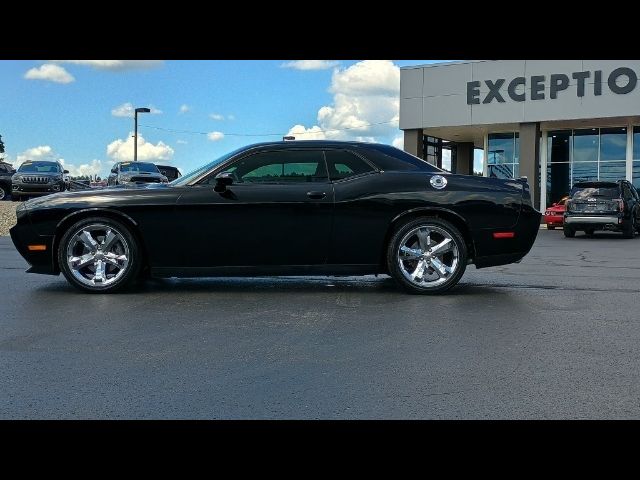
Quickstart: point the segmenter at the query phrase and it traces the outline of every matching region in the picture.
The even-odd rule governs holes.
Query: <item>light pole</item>
[[[138,126],[138,113],[150,113],[150,109],[148,108],[136,108],[134,113],[135,123],[134,144],[134,162],[138,161],[137,160],[137,148]]]

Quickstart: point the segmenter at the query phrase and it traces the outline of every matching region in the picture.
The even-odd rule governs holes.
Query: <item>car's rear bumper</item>
[[[517,222],[513,227],[505,229],[486,229],[478,230],[472,233],[476,251],[474,262],[477,268],[483,268],[508,264],[520,261],[531,250],[539,231],[542,214],[531,207],[524,205]],[[493,234],[503,234],[506,233],[514,233],[512,238],[501,235],[496,236]]]
[[[622,217],[616,216],[577,216],[573,215],[565,217],[565,223],[569,225],[582,224],[592,224],[597,225],[612,224],[617,225],[622,223],[623,221]]]

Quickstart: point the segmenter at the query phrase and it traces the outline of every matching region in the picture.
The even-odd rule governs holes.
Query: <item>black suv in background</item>
[[[5,200],[11,195],[12,183],[11,179],[16,170],[10,164],[0,161],[0,200]]]
[[[584,231],[587,235],[592,235],[596,230],[622,231],[624,238],[633,238],[635,232],[640,230],[640,197],[634,186],[628,180],[620,180],[616,182],[597,181],[576,183],[570,193],[570,198],[566,204],[566,211],[564,215],[564,233],[565,237],[573,238],[578,230]]]
[[[17,201],[24,197],[40,196],[65,191],[67,184],[64,177],[68,173],[58,161],[31,161],[27,160],[21,164],[17,171],[12,177],[12,191],[11,189],[12,200]]]
[[[176,167],[160,165],[156,164],[157,167],[162,175],[164,175],[168,180],[170,182],[182,176],[180,172]]]

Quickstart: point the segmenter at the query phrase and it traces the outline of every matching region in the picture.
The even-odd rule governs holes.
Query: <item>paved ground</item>
[[[25,265],[8,238],[0,236],[0,418],[548,418],[640,418],[640,238],[625,240],[611,234],[564,239],[561,232],[541,230],[533,252],[520,264],[477,271],[471,266],[459,287],[446,296],[428,298],[403,294],[389,278],[340,279],[155,280],[129,294],[84,296],[71,289],[62,278],[24,274]]]

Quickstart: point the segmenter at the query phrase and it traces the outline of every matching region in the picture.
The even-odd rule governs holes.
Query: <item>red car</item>
[[[563,226],[563,217],[566,207],[566,202],[571,197],[567,196],[558,202],[547,208],[545,212],[544,219],[548,230],[552,230],[557,227],[562,228]]]

